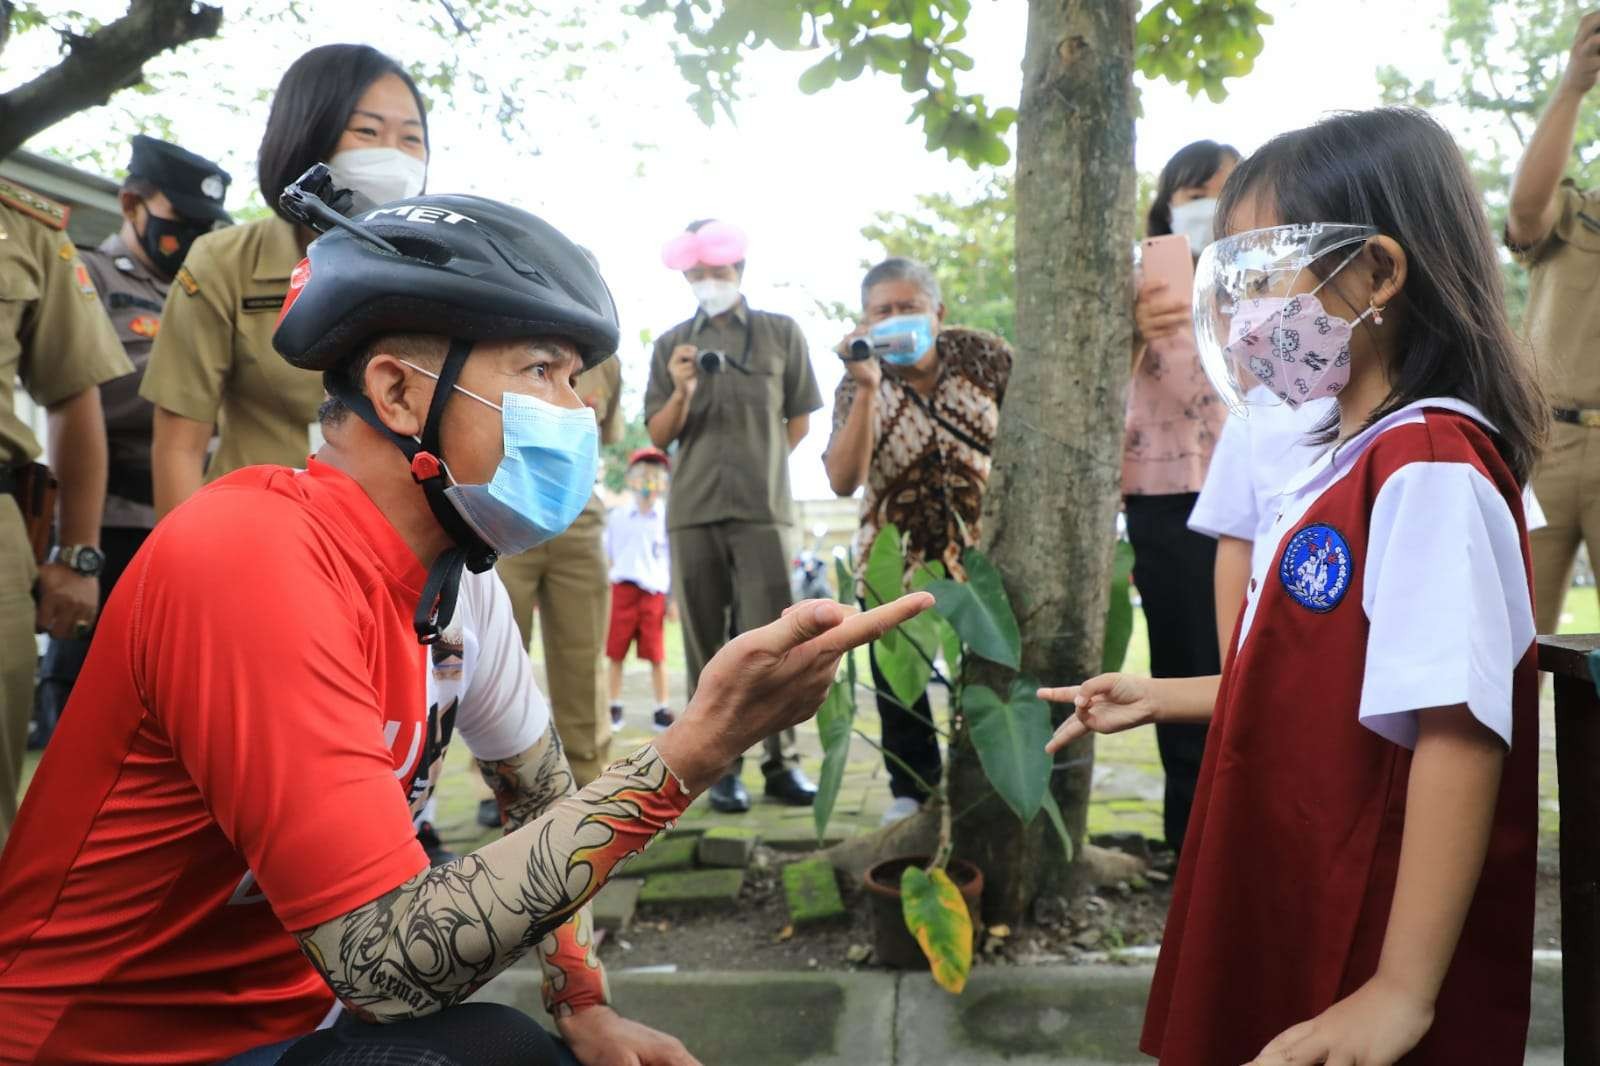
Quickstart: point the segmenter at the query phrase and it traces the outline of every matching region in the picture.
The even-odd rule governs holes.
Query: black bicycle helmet
[[[556,335],[576,345],[587,369],[616,352],[619,338],[617,314],[610,292],[589,255],[542,219],[506,204],[474,196],[430,195],[395,201],[351,219],[349,228],[337,225],[314,242],[294,278],[273,337],[274,346],[292,365],[311,370],[332,370],[376,336],[398,332],[432,333],[473,340]],[[292,185],[284,199],[299,206],[290,193],[306,193]]]
[[[349,219],[340,212],[350,204],[350,193],[334,189],[327,166],[318,164],[285,190],[279,202],[290,213],[321,233],[293,273],[273,338],[274,347],[295,367],[323,371],[325,389],[404,452],[435,516],[457,546],[434,563],[414,620],[420,641],[433,643],[452,615],[462,568],[483,572],[497,557],[445,497],[446,479],[439,438],[441,415],[474,341],[555,336],[575,345],[587,369],[614,355],[619,339],[616,308],[592,256],[537,216],[502,203],[473,196],[437,195],[398,200]],[[375,338],[392,332],[448,336],[450,343],[420,441],[393,433],[343,368]]]

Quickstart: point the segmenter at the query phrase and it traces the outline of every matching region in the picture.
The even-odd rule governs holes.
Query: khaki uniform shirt
[[[601,445],[612,444],[622,439],[625,427],[621,412],[622,381],[620,360],[614,356],[601,364],[581,374],[576,383],[576,390],[581,399],[593,405],[599,425],[599,436]],[[584,514],[604,522],[605,508],[597,493],[592,494]]]
[[[1550,234],[1530,248],[1511,248],[1517,259],[1529,268],[1530,282],[1525,325],[1544,387],[1553,406],[1560,408],[1600,408],[1600,187],[1581,192],[1569,178],[1558,188],[1559,216]]]
[[[93,280],[134,372],[101,385],[101,402],[107,429],[109,466],[108,493],[101,525],[122,528],[153,528],[155,518],[151,492],[151,448],[153,405],[138,394],[141,378],[160,325],[164,302],[171,283],[140,264],[118,235],[110,236],[96,249],[82,252],[82,259]]]
[[[35,402],[48,408],[132,370],[102,307],[92,280],[65,231],[66,212],[55,203],[0,180],[0,466],[16,466],[32,460],[42,451],[39,442],[13,409],[18,381]]]
[[[722,324],[701,313],[667,331],[655,342],[645,404],[647,421],[669,401],[674,389],[668,366],[672,349],[683,343],[724,351],[731,364],[745,358],[747,373],[730,365],[715,375],[701,372],[684,427],[678,438],[667,515],[668,530],[726,521],[788,525],[793,523],[785,420],[807,414],[823,406],[799,324],[784,315],[751,310],[743,300]]]
[[[145,398],[176,415],[218,426],[219,445],[206,470],[207,482],[246,465],[269,464],[302,467],[310,450],[309,428],[324,397],[320,373],[294,368],[272,347],[272,336],[292,271],[302,257],[292,225],[274,217],[205,234],[192,247],[171,288],[140,391]]]

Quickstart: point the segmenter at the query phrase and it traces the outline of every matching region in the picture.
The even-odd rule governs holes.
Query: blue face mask
[[[933,316],[929,314],[898,315],[871,325],[868,333],[874,342],[889,345],[880,350],[880,358],[891,365],[906,366],[914,364],[924,357],[933,346],[935,339]]]
[[[598,467],[598,431],[593,411],[586,406],[568,410],[529,396],[506,392],[499,406],[457,385],[456,390],[502,414],[504,457],[487,485],[451,484],[444,493],[466,522],[501,556],[516,555],[546,542],[568,529],[591,499]],[[435,374],[409,363],[405,364],[436,380]]]

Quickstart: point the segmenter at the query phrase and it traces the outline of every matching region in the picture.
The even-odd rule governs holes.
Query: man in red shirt
[[[578,792],[528,669],[493,560],[559,534],[587,498],[594,477],[594,422],[573,391],[575,375],[609,357],[618,342],[615,309],[590,256],[536,217],[488,200],[443,195],[400,201],[347,222],[321,201],[334,193],[313,173],[286,193],[323,235],[294,274],[274,343],[293,364],[325,372],[324,448],[302,469],[247,467],[200,492],[160,523],[113,592],[64,722],[40,766],[0,868],[0,1063],[333,1063],[376,1054],[387,1063],[695,1063],[681,1043],[609,1010],[585,904],[611,874],[672,823],[740,750],[815,711],[842,655],[931,603],[918,596],[854,618],[835,604],[807,604],[733,642],[708,665],[696,697],[673,727]],[[458,729],[503,806],[506,837],[446,865],[430,869],[413,828]],[[570,1050],[559,1049],[530,1019],[508,1008],[461,1002],[531,948],[546,973],[546,1002]]]

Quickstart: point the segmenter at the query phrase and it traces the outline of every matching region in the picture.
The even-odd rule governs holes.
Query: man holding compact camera
[[[945,310],[937,280],[926,264],[895,256],[871,268],[862,280],[862,322],[836,349],[847,366],[833,404],[833,428],[824,458],[831,487],[842,497],[865,485],[855,549],[858,587],[875,538],[890,523],[905,537],[905,585],[927,564],[937,564],[948,577],[963,581],[962,552],[979,541],[982,504],[1000,412],[1013,361],[1011,349],[1002,338],[982,331],[943,325]],[[882,819],[886,825],[915,813],[940,778],[942,760],[927,693],[908,709],[896,702],[874,658],[872,668],[892,800]],[[873,589],[875,597],[892,601],[901,589]]]
[[[680,606],[690,697],[708,660],[732,637],[776,620],[791,603],[783,528],[794,524],[788,472],[788,456],[808,432],[810,414],[822,405],[800,326],[787,316],[751,309],[740,294],[747,240],[737,227],[713,219],[695,222],[663,248],[663,264],[684,274],[700,307],[692,318],[669,329],[655,342],[644,410],[652,442],[663,450],[675,444],[673,489],[666,512],[672,567]],[[792,729],[765,738],[765,795],[790,805],[810,805],[817,789],[799,770]],[[742,758],[710,789],[710,803],[721,812],[748,811],[751,799],[739,778]]]

